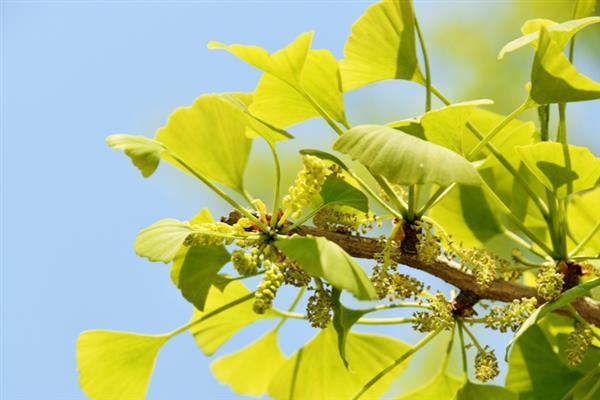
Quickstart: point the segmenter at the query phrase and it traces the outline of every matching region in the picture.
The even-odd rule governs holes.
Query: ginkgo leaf
[[[600,186],[595,189],[571,196],[567,209],[567,219],[569,226],[569,230],[575,239],[570,245],[569,251],[573,248],[591,232],[600,221],[600,207],[596,206],[600,203]],[[600,254],[600,234],[595,234],[589,241],[585,247],[584,251],[579,252],[582,255],[595,255]]]
[[[169,339],[169,335],[143,335],[134,333],[96,330],[82,332],[77,341],[77,362],[80,386],[90,399],[101,400],[107,399],[116,400],[143,400],[145,396],[156,358],[162,345]]]
[[[560,49],[564,49],[569,40],[573,37],[580,31],[585,28],[596,23],[600,22],[600,17],[591,17],[572,20],[560,23],[545,19],[537,19],[526,21],[521,29],[524,35],[510,42],[504,46],[498,55],[498,59],[502,59],[507,54],[530,44],[537,47],[541,27],[545,27],[550,35],[551,39],[555,41],[557,45]]]
[[[368,199],[364,193],[344,179],[333,176],[328,176],[321,188],[319,199],[321,206],[326,205],[342,205],[351,207],[364,213],[368,212],[369,208]]]
[[[575,9],[573,15],[574,18],[577,19],[593,15],[597,4],[597,0],[577,0],[576,2]]]
[[[247,123],[245,115],[237,108],[221,99],[219,95],[202,95],[189,107],[179,108],[170,116],[166,125],[157,131],[156,139],[162,143],[175,155],[198,173],[209,179],[219,182],[239,192],[243,192],[243,177],[251,146],[251,141],[246,135]],[[243,102],[251,102],[250,96],[243,93],[233,93]],[[178,167],[183,167],[167,153],[164,158]]]
[[[165,263],[171,262],[183,244],[188,235],[192,234],[192,228],[189,222],[169,218],[160,220],[148,227],[141,230],[136,239],[134,245],[134,250],[139,256],[148,258],[151,261],[161,261]]]
[[[340,357],[347,368],[348,368],[349,364],[346,357],[346,344],[347,338],[353,326],[366,312],[362,310],[356,310],[345,307],[341,302],[340,298],[342,291],[333,287],[331,297],[333,305],[332,307],[333,313],[332,324],[337,334],[338,340],[338,349]]]
[[[251,112],[257,116],[278,127],[283,128],[320,115],[319,111],[312,105],[302,93],[303,89],[321,106],[330,117],[339,122],[346,123],[340,77],[337,59],[327,50],[310,50],[303,69],[299,85],[291,86],[270,74],[263,74],[255,90],[254,100],[250,106]]]
[[[465,379],[463,378],[456,377],[443,371],[441,371],[424,385],[407,393],[395,398],[395,400],[411,400],[415,399],[428,400],[453,400],[459,388],[463,386]]]
[[[516,147],[517,152],[527,167],[539,181],[559,198],[564,198],[573,193],[594,187],[600,183],[600,158],[595,157],[588,148],[552,142],[544,142],[531,145]]]
[[[515,393],[505,388],[499,386],[478,384],[468,381],[467,381],[463,387],[458,390],[455,399],[458,400],[479,400],[483,399],[488,400],[516,400],[520,397]]]
[[[276,331],[272,330],[255,342],[240,350],[234,353],[226,355],[215,360],[211,365],[211,369],[214,375],[219,382],[229,385],[234,392],[239,395],[244,395],[261,396],[266,394],[268,388],[274,377],[286,360],[285,356],[280,349],[277,340],[277,335]]]
[[[270,55],[265,49],[255,46],[237,44],[227,45],[216,42],[208,42],[208,48],[213,49],[224,49],[230,52],[249,64],[280,79],[293,86],[300,84],[302,72],[313,37],[313,32],[309,31],[301,34],[291,43],[286,47]]]
[[[286,256],[297,262],[309,273],[314,276],[324,278],[335,287],[339,289],[344,289],[353,294],[359,300],[371,300],[376,298],[375,290],[369,278],[360,266],[338,245],[322,237],[302,236],[294,235],[290,238],[275,241],[275,246],[281,250]]]
[[[591,100],[600,98],[600,84],[579,73],[573,65],[563,53],[561,48],[551,37],[546,28],[542,27],[540,29],[538,48],[535,54],[531,76],[531,89],[530,96],[532,100],[539,104],[562,103]]]
[[[338,354],[337,347],[337,338],[334,329],[330,326],[322,331],[284,363],[280,370],[275,376],[269,388],[269,395],[278,400],[289,399],[311,399],[315,398],[326,399],[350,399],[372,378],[383,369],[388,366],[410,349],[409,345],[395,339],[371,334],[349,333],[347,340],[347,357],[351,368],[345,368]],[[364,395],[364,399],[375,399],[380,397],[391,383],[402,373],[408,364],[409,358],[391,371],[369,389]]]
[[[142,136],[122,134],[109,135],[106,139],[107,144],[115,150],[123,150],[126,155],[131,158],[132,162],[141,172],[144,177],[148,177],[152,175],[157,168],[159,164],[161,156],[166,149],[165,146],[155,140]]]
[[[223,345],[231,337],[244,327],[262,319],[275,318],[275,314],[269,310],[263,314],[258,314],[253,311],[252,304],[252,298],[228,309],[194,325],[189,329],[194,337],[197,344],[201,349],[205,355],[211,355]],[[217,288],[212,286],[209,291],[205,306],[204,311],[195,310],[193,315],[191,321],[196,321],[203,316],[218,308],[243,297],[250,293],[241,281],[231,281],[222,292]]]
[[[373,125],[362,125],[349,130],[334,143],[334,149],[351,156],[370,169],[372,173],[383,176],[393,183],[403,185],[433,183],[445,186],[455,183],[460,183],[468,185],[480,185],[480,179],[475,167],[464,158],[452,151],[441,146],[434,144],[385,126]]]
[[[412,1],[384,0],[369,7],[364,15],[359,18],[353,25],[351,34],[344,47],[344,58],[340,63],[340,67],[344,91],[349,91],[374,82],[389,79],[397,79],[412,80],[419,83],[424,83],[423,77],[420,71],[416,52],[414,14]]]
[[[293,135],[282,129],[278,128],[253,114],[250,110],[248,101],[243,101],[237,96],[230,93],[227,93],[219,95],[220,99],[232,105],[237,108],[246,115],[249,127],[249,131],[247,131],[247,135],[253,138],[258,134],[264,138],[269,143],[272,145],[279,141],[293,138]],[[252,97],[252,103],[256,97],[255,96],[247,94]]]

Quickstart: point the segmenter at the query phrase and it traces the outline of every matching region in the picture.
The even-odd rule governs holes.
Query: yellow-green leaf
[[[215,360],[211,365],[211,369],[214,375],[219,382],[229,385],[234,392],[239,395],[244,395],[261,396],[266,394],[268,388],[274,377],[286,360],[285,355],[281,352],[277,340],[277,332],[271,331],[260,339],[246,347],[234,353],[226,355]]]
[[[560,23],[545,19],[535,19],[526,21],[522,28],[523,36],[512,41],[503,47],[498,55],[498,59],[502,59],[507,54],[530,44],[537,47],[541,27],[545,27],[550,35],[551,39],[555,41],[557,45],[560,49],[564,49],[569,40],[573,37],[580,31],[585,28],[596,23],[600,22],[600,17],[590,17],[572,20]]]
[[[198,173],[209,179],[219,182],[239,192],[243,192],[243,177],[251,146],[251,141],[246,135],[247,122],[244,114],[238,109],[220,98],[220,95],[202,95],[191,106],[177,109],[170,117],[166,125],[157,131],[156,139],[163,144],[175,155]],[[249,103],[251,100],[249,95],[241,93],[234,93],[241,101]],[[179,163],[166,154],[164,159],[181,168]]]
[[[324,278],[336,288],[347,290],[360,300],[371,300],[376,298],[375,290],[369,278],[360,266],[337,244],[323,237],[303,236],[294,235],[286,239],[276,241],[275,246],[291,259],[297,262],[311,275]]]
[[[569,243],[569,249],[571,250],[592,231],[597,224],[600,223],[600,207],[597,206],[600,204],[600,187],[593,190],[580,193],[571,197],[567,209],[567,219],[569,226],[569,230],[576,240]],[[590,238],[591,239],[579,254],[592,256],[600,254],[600,232]]]
[[[154,173],[158,166],[161,156],[166,149],[163,145],[155,140],[142,136],[122,134],[109,135],[106,139],[107,144],[115,150],[123,150],[127,156],[131,159],[133,163],[141,172],[144,177],[148,177]]]
[[[505,388],[494,385],[486,385],[478,384],[467,381],[463,387],[457,392],[455,399],[460,400],[516,400],[520,397],[515,393]]]
[[[265,49],[255,46],[237,44],[227,45],[216,42],[208,42],[208,48],[213,49],[225,49],[238,57],[247,63],[276,77],[293,86],[300,84],[302,72],[313,37],[313,32],[309,31],[301,34],[291,43],[286,47],[270,55]]]
[[[600,158],[595,157],[588,148],[551,142],[544,142],[531,145],[517,147],[516,150],[527,167],[545,187],[554,192],[558,198],[565,198],[570,194],[594,187],[600,183]]]
[[[197,344],[206,355],[211,355],[227,341],[232,336],[244,327],[262,319],[271,318],[275,315],[269,310],[264,314],[256,314],[252,308],[252,299],[249,299],[205,320],[193,325],[190,330]],[[249,294],[248,289],[239,281],[232,281],[226,285],[225,289],[221,292],[218,288],[212,286],[207,297],[204,311],[194,310],[192,321],[197,320],[206,314],[220,307]]]
[[[155,360],[162,345],[170,338],[166,335],[146,335],[124,332],[94,330],[82,332],[77,341],[77,361],[80,385],[86,395],[95,400],[140,400],[144,399],[150,377],[154,366]]]
[[[189,222],[169,218],[160,220],[148,227],[140,231],[134,243],[134,250],[139,256],[148,258],[151,261],[161,261],[165,263],[171,262],[183,244],[187,236],[192,233],[192,228]]]
[[[309,50],[299,84],[293,87],[270,74],[263,74],[255,91],[254,100],[250,106],[251,112],[257,116],[278,127],[282,128],[321,115],[302,93],[304,89],[334,120],[344,123],[346,122],[338,63],[334,56],[327,50]]]
[[[563,53],[561,47],[554,41],[546,28],[540,27],[539,41],[532,68],[530,98],[539,104],[560,103],[591,100],[600,98],[600,84],[579,73],[574,66]]]
[[[371,379],[379,372],[392,363],[403,354],[410,349],[410,345],[391,338],[370,334],[350,333],[347,338],[346,345],[346,355],[349,362],[350,368],[345,368],[338,353],[336,331],[330,326],[323,330],[307,344],[286,361],[274,378],[269,388],[269,394],[275,399],[350,399]],[[375,399],[380,397],[386,390],[393,380],[399,376],[407,366],[410,359],[407,359],[382,378],[364,394],[364,399]]]
[[[411,1],[384,0],[369,7],[364,15],[359,18],[353,25],[351,34],[344,48],[344,59],[340,61],[340,66],[344,91],[352,90],[371,83],[388,79],[397,79],[412,80],[420,83],[424,82],[419,66],[416,52],[415,39],[414,11]]]
[[[351,156],[370,169],[372,173],[383,176],[393,183],[403,185],[433,183],[445,186],[455,183],[461,183],[467,185],[480,185],[480,179],[475,167],[465,159],[451,150],[433,143],[428,142],[386,126],[372,125],[361,125],[353,128],[342,135],[334,144],[333,149]]]
[[[417,399],[424,400],[453,400],[458,390],[464,383],[466,379],[457,377],[442,371],[440,371],[436,376],[424,385],[414,390],[395,398],[395,400],[413,400]]]

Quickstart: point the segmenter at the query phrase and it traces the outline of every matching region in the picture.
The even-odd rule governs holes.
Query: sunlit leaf
[[[353,25],[351,34],[344,48],[344,58],[340,63],[340,67],[344,91],[352,90],[373,82],[389,79],[397,79],[412,80],[420,83],[424,82],[422,74],[419,68],[415,43],[415,36],[414,13],[412,1],[404,1],[384,0],[369,7],[364,15],[359,18]]]
[[[229,385],[234,392],[239,395],[246,395],[261,396],[265,394],[274,376],[279,370],[286,360],[285,355],[281,352],[277,340],[277,332],[271,331],[260,339],[244,348],[234,353],[226,355],[215,360],[211,365],[211,369],[214,375],[219,382]]]
[[[560,199],[565,198],[570,194],[594,187],[600,182],[600,158],[595,157],[588,148],[562,144],[554,142],[545,142],[532,145],[517,147],[517,151],[524,163],[543,185],[555,194]]]
[[[547,400],[560,400],[578,380],[582,375],[562,364],[538,326],[533,326],[524,333],[514,345],[508,360],[508,374],[506,380],[506,387],[510,390],[519,394],[519,399],[528,400],[542,399]]]
[[[388,127],[376,125],[362,125],[349,130],[334,143],[334,149],[351,156],[370,169],[372,173],[383,176],[393,183],[403,185],[434,183],[445,186],[454,183],[462,183],[468,185],[477,185],[481,182],[479,176],[474,166],[461,156],[450,150],[443,147],[420,139]]]
[[[349,365],[346,356],[346,341],[352,327],[366,312],[360,310],[356,310],[345,307],[340,300],[341,294],[341,290],[333,288],[332,292],[333,310],[333,318],[332,320],[333,326],[337,334],[338,349],[340,357],[347,368]]]
[[[134,245],[134,250],[139,256],[147,258],[152,261],[161,261],[165,263],[171,262],[183,244],[188,235],[192,234],[192,228],[189,222],[169,218],[160,220],[148,227],[141,230],[136,239]]]
[[[459,388],[463,386],[465,380],[462,378],[456,377],[443,371],[441,371],[424,385],[407,393],[395,398],[395,400],[426,400],[430,399],[434,400],[453,400]]]
[[[578,19],[580,18],[587,17],[593,15],[597,4],[597,0],[576,0],[576,4],[574,14],[574,18]]]
[[[311,275],[324,278],[336,288],[347,290],[360,300],[370,300],[375,298],[375,290],[369,278],[359,265],[338,245],[322,237],[302,236],[295,235],[286,239],[276,241],[275,246],[281,250],[286,256],[297,262]]]
[[[334,120],[344,123],[346,122],[340,78],[337,60],[328,50],[309,50],[299,84],[293,87],[270,74],[264,74],[261,78],[255,92],[253,103],[249,107],[254,115],[269,122],[274,125],[282,128],[320,115],[316,109],[298,89],[306,91]]]
[[[145,395],[156,358],[161,347],[169,338],[167,335],[143,335],[134,333],[96,330],[82,332],[77,341],[77,362],[80,386],[90,399],[101,400],[107,399],[116,400],[143,400]]]
[[[600,204],[600,187],[593,190],[574,195],[569,198],[569,203],[567,209],[567,220],[569,225],[569,229],[575,238],[575,242],[570,242],[570,249],[574,248],[579,242],[588,235],[600,220],[600,207],[597,206]],[[595,255],[600,254],[600,234],[596,234],[591,239],[580,254]]]
[[[128,157],[130,157],[133,163],[141,172],[144,177],[149,177],[157,169],[161,156],[166,149],[162,144],[152,139],[142,136],[119,134],[107,136],[106,140],[107,144],[116,150],[123,150]]]
[[[488,400],[515,400],[519,399],[519,396],[511,391],[499,386],[491,385],[482,385],[467,381],[463,387],[458,390],[455,399],[458,400],[479,400],[483,399]]]
[[[311,155],[319,158],[323,160],[332,162],[340,167],[345,171],[349,171],[349,169],[344,162],[339,159],[339,158],[335,156],[330,153],[320,150],[316,149],[302,149],[299,154],[306,155]]]
[[[269,394],[275,399],[311,399],[315,398],[328,399],[350,399],[372,378],[380,371],[392,363],[403,354],[410,349],[409,345],[394,339],[381,336],[368,334],[350,333],[347,339],[347,357],[350,368],[345,368],[338,354],[336,333],[332,326],[322,331],[289,359],[285,363],[274,378],[269,388]],[[379,398],[385,391],[392,381],[402,373],[410,360],[406,360],[370,388],[364,395],[365,400]]]
[[[190,331],[194,337],[197,344],[202,350],[204,354],[211,355],[223,345],[231,337],[244,327],[260,320],[275,317],[272,312],[268,311],[264,314],[256,314],[252,308],[252,299],[250,299],[196,324],[191,327]],[[242,297],[250,293],[246,287],[239,281],[231,281],[222,292],[214,286],[210,288],[208,297],[207,297],[204,312],[195,310],[191,321],[196,321],[204,315],[216,309]]]
[[[238,109],[220,98],[220,95],[203,95],[196,100],[192,106],[179,108],[170,116],[166,125],[157,131],[156,139],[165,145],[170,151],[182,159],[186,164],[205,177],[223,184],[239,192],[243,192],[243,176],[251,146],[251,141],[246,135],[247,122],[244,114]],[[250,96],[242,93],[234,93],[242,102],[250,102]],[[165,159],[177,166],[182,166],[166,154]]]
[[[532,100],[539,104],[560,103],[591,100],[600,98],[600,84],[579,73],[573,65],[563,53],[561,48],[551,37],[546,28],[541,26],[538,46],[533,63],[531,77],[531,89],[530,96]]]
[[[333,176],[329,176],[325,181],[321,189],[319,197],[320,202],[324,205],[343,205],[348,206],[365,213],[369,210],[368,199],[364,193],[354,186],[343,179]]]
[[[576,19],[560,23],[545,19],[536,19],[527,21],[522,28],[523,36],[512,41],[503,47],[498,55],[498,59],[502,59],[507,54],[530,44],[537,48],[539,36],[539,31],[542,26],[546,28],[552,39],[560,49],[564,49],[570,39],[583,29],[600,21],[600,17],[589,17],[587,18]]]
[[[230,52],[249,64],[280,79],[293,86],[300,83],[303,68],[309,51],[313,36],[313,32],[304,32],[286,47],[270,55],[265,49],[256,46],[235,44],[227,45],[216,42],[208,42],[208,48],[213,49],[224,49]]]

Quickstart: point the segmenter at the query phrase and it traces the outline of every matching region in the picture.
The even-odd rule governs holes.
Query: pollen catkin
[[[494,378],[499,375],[499,371],[498,362],[494,350],[488,352],[485,349],[478,351],[478,352],[475,358],[475,375],[478,380],[482,382],[485,382]]]
[[[570,333],[567,340],[568,344],[566,351],[567,355],[567,362],[569,366],[574,367],[581,363],[589,346],[591,343],[593,338],[593,334],[590,328],[581,323],[577,323],[574,331]]]
[[[189,246],[200,246],[213,245],[230,244],[234,240],[220,236],[211,235],[212,232],[217,233],[230,234],[234,232],[234,229],[228,224],[220,222],[207,222],[200,224],[193,224],[191,229],[199,229],[206,232],[194,232],[187,236],[184,242],[184,245]]]
[[[306,311],[308,319],[312,327],[323,329],[327,327],[331,319],[333,302],[328,291],[324,289],[316,289],[314,294],[309,297]]]
[[[418,258],[427,263],[435,262],[441,254],[441,241],[433,232],[433,226],[425,221],[417,221],[416,225],[419,229],[417,236],[418,240],[417,251]]]
[[[429,332],[441,328],[447,330],[453,328],[454,321],[451,304],[446,300],[443,294],[438,292],[430,300],[430,311],[418,311],[413,314],[414,321],[413,322],[413,328],[420,332]]]
[[[551,301],[560,295],[563,285],[563,276],[552,263],[545,263],[539,270],[536,278],[538,294],[546,300]]]
[[[471,267],[477,283],[483,288],[488,288],[496,277],[497,272],[507,269],[510,265],[510,262],[496,255],[485,249],[471,248],[463,248],[461,251],[461,263],[463,267],[468,263]]]
[[[258,250],[253,248],[252,251],[249,255],[242,250],[234,250],[231,254],[231,259],[234,269],[242,276],[248,276],[256,274],[258,270],[259,265]]]
[[[287,258],[285,258],[281,265],[281,268],[280,268],[284,278],[284,283],[297,287],[302,287],[307,286],[311,279],[311,277],[298,263],[291,260]]]
[[[313,222],[317,228],[323,230],[340,232],[345,233],[366,233],[374,228],[375,215],[371,213],[353,213],[345,212],[338,206],[335,205],[326,207],[317,212],[313,218]]]
[[[311,201],[319,192],[326,178],[332,172],[323,161],[315,156],[305,155],[303,158],[304,168],[298,174],[293,185],[289,189],[289,193],[283,199],[283,204],[287,211],[290,212],[293,218],[299,217],[302,209],[308,205]]]
[[[522,323],[535,311],[537,303],[537,299],[533,297],[529,298],[516,299],[507,305],[491,308],[489,313],[484,317],[486,327],[502,332],[506,332],[510,329],[514,332],[518,330]]]
[[[263,275],[263,279],[257,288],[253,305],[253,310],[258,314],[263,314],[272,307],[272,303],[276,295],[278,289],[281,285],[283,281],[283,276],[280,271],[278,265],[265,259],[264,263],[266,270],[265,274]]]

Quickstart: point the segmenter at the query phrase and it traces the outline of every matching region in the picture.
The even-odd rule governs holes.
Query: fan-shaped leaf
[[[79,381],[82,389],[90,398],[100,400],[108,399],[115,400],[143,400],[154,365],[155,360],[162,345],[170,338],[166,335],[144,335],[133,333],[95,330],[82,332],[77,341],[77,362],[79,374]]]
[[[459,378],[442,371],[440,371],[434,378],[424,385],[414,390],[395,398],[395,400],[411,400],[415,399],[428,400],[453,400],[458,390],[465,382],[464,378]]]
[[[477,384],[467,381],[465,385],[457,392],[455,399],[458,400],[479,400],[483,399],[490,400],[516,400],[520,397],[511,391],[499,386],[491,385],[485,385]]]
[[[454,183],[460,183],[468,185],[477,185],[481,182],[479,176],[474,166],[458,154],[441,146],[425,141],[388,127],[375,125],[362,125],[349,130],[334,143],[334,149],[351,156],[370,169],[372,173],[383,176],[393,183],[403,185],[434,183],[445,186]]]
[[[344,59],[340,61],[340,66],[344,91],[352,90],[373,82],[389,79],[397,79],[412,80],[419,83],[425,82],[419,67],[416,53],[415,38],[414,11],[412,1],[384,0],[369,7],[364,15],[359,18],[353,25],[351,34],[344,48]]]
[[[293,86],[298,85],[301,81],[302,71],[309,51],[313,36],[313,32],[309,31],[301,34],[291,43],[286,47],[270,55],[265,49],[255,46],[243,45],[237,44],[227,45],[216,42],[208,42],[208,48],[213,49],[225,49],[238,57],[247,63],[276,77]]]
[[[203,95],[196,100],[192,106],[177,109],[170,117],[166,125],[158,130],[155,138],[200,174],[209,179],[214,180],[242,193],[243,191],[243,176],[251,146],[251,141],[246,135],[247,123],[245,115],[237,108],[222,100],[219,95]],[[252,100],[249,95],[241,93],[234,93],[242,102],[248,103]],[[165,159],[177,166],[182,166],[166,154]]]
[[[311,275],[324,278],[336,288],[347,290],[360,300],[370,300],[375,298],[375,290],[367,275],[351,256],[336,244],[322,237],[302,236],[295,235],[286,239],[276,241],[275,245],[288,257],[297,262]]]
[[[553,21],[545,19],[536,19],[527,21],[522,28],[523,36],[512,41],[503,47],[498,55],[498,59],[502,59],[507,54],[530,44],[537,48],[539,36],[539,31],[542,26],[546,28],[552,40],[554,40],[559,48],[563,49],[572,37],[576,35],[581,30],[600,21],[600,17],[590,17],[572,20],[561,23],[557,23]]]
[[[234,392],[239,395],[244,395],[261,396],[266,394],[267,390],[275,375],[286,361],[286,357],[281,351],[277,342],[277,332],[271,331],[260,339],[246,347],[234,353],[226,355],[215,360],[211,365],[211,370],[219,382],[229,385]]]
[[[282,128],[321,115],[302,93],[304,89],[334,120],[344,123],[346,122],[340,78],[337,60],[328,50],[309,50],[299,84],[293,87],[278,79],[274,75],[264,74],[261,78],[255,92],[254,100],[250,107],[251,112],[258,117],[278,127]]]
[[[325,181],[320,192],[320,200],[322,201],[322,205],[343,205],[348,206],[365,213],[369,211],[368,199],[364,193],[354,186],[343,179],[333,176],[329,176]]]
[[[189,222],[180,221],[171,218],[160,220],[145,229],[141,230],[135,241],[134,247],[135,251],[139,256],[148,258],[151,261],[161,261],[165,263],[171,262],[183,244],[187,236],[192,233],[192,228]]]
[[[565,198],[570,194],[594,187],[600,183],[600,158],[595,157],[588,148],[562,144],[554,142],[544,142],[531,145],[517,147],[516,150],[527,167],[544,186],[556,194],[557,198]]]
[[[244,327],[262,319],[271,318],[275,316],[270,310],[263,314],[256,314],[252,308],[252,299],[249,299],[205,320],[194,325],[189,329],[197,343],[205,355],[211,355],[227,341],[232,336]],[[191,321],[196,321],[204,315],[231,302],[249,294],[248,290],[240,281],[233,281],[228,284],[222,292],[217,288],[212,286],[207,297],[204,311],[195,310]]]
[[[347,356],[351,369],[345,368],[338,354],[336,333],[331,326],[322,331],[307,344],[286,361],[274,378],[269,388],[269,394],[274,398],[279,400],[288,399],[311,399],[315,398],[328,399],[350,399],[374,376],[410,349],[409,345],[394,339],[381,336],[368,334],[350,333],[347,339]],[[379,398],[385,391],[392,381],[400,375],[409,363],[407,359],[365,392],[364,398],[372,399]]]
[[[591,100],[600,98],[600,84],[579,73],[573,65],[563,53],[561,48],[551,37],[546,28],[540,27],[539,41],[532,68],[530,98],[539,104],[560,103]]]
[[[567,219],[570,231],[576,240],[570,244],[570,250],[574,247],[589,234],[600,221],[600,207],[597,205],[600,204],[600,187],[595,189],[571,196],[567,209]],[[600,234],[595,234],[590,240],[585,247],[580,253],[582,255],[595,255],[600,254]]]
[[[130,157],[133,163],[141,172],[144,177],[148,177],[154,173],[160,161],[161,156],[166,149],[162,144],[152,139],[142,136],[119,134],[107,136],[106,140],[107,144],[116,150],[123,150],[128,157]]]

